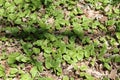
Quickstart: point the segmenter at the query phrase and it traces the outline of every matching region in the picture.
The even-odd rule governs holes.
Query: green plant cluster
[[[46,77],[42,77],[39,73],[43,72],[45,69],[50,70],[58,76],[62,75],[63,73],[62,64],[65,63],[69,64],[74,66],[74,70],[79,71],[81,71],[79,75],[81,77],[88,80],[94,80],[95,78],[89,74],[85,73],[85,71],[87,67],[85,66],[78,67],[77,64],[80,61],[89,60],[89,58],[92,58],[90,62],[90,64],[93,68],[95,66],[95,62],[99,61],[103,66],[106,70],[110,71],[112,69],[111,62],[118,63],[120,62],[120,57],[119,53],[120,49],[120,9],[116,8],[112,8],[117,6],[113,4],[114,0],[85,0],[86,5],[83,6],[83,9],[77,6],[80,2],[79,0],[0,0],[0,21],[2,26],[6,26],[4,28],[0,28],[1,29],[0,31],[6,33],[5,37],[1,36],[0,37],[0,41],[5,42],[9,40],[9,38],[13,38],[17,39],[21,46],[21,53],[19,52],[15,52],[8,55],[5,50],[3,50],[1,55],[0,60],[7,60],[8,65],[11,67],[9,76],[6,75],[5,72],[3,65],[0,65],[0,77],[6,80],[13,80],[14,76],[15,78],[17,73],[18,74],[20,75],[20,80],[53,80],[50,78]],[[107,15],[107,20],[103,23],[98,20],[90,18],[88,18],[83,10],[88,5],[93,9],[99,11],[105,15],[106,17]],[[27,73],[23,70],[20,69],[16,66],[20,66],[20,68],[24,68],[26,64],[32,64],[32,67],[29,73]],[[42,53],[44,58],[44,62],[40,61],[37,59],[39,55]],[[69,76],[63,76],[63,80],[69,80]],[[104,12],[104,8],[109,5],[109,10]],[[94,34],[96,30],[100,31],[100,35],[99,33]],[[113,28],[114,26],[114,30],[110,31],[111,26]],[[75,80],[71,76],[70,80]],[[106,54],[111,56],[105,57]],[[109,48],[113,48],[110,51]],[[101,5],[97,4],[101,3]]]

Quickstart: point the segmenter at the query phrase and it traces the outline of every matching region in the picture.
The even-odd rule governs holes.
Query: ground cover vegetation
[[[109,79],[116,80],[120,79],[120,0],[0,0],[0,80],[111,80]]]

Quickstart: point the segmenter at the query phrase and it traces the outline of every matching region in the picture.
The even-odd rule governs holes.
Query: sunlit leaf
[[[30,71],[30,72],[32,76],[33,79],[35,76],[36,76],[38,72],[37,67],[33,67]]]

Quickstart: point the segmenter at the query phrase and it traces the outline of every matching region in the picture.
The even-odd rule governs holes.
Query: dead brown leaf
[[[58,77],[54,74],[53,75],[51,71],[43,71],[43,72],[39,74],[43,77],[48,77],[53,79],[54,80],[58,80],[60,78]]]
[[[52,24],[54,23],[54,21],[53,17],[52,17],[48,19],[47,22],[47,23]]]
[[[103,74],[98,71],[94,69],[89,68],[89,69],[86,70],[86,72],[97,78],[100,78],[104,76],[104,74]]]
[[[103,23],[107,21],[109,19],[105,16],[104,16],[99,19],[101,23]]]
[[[110,9],[110,5],[107,5],[104,10],[106,12],[108,12]]]
[[[44,62],[43,52],[42,52],[40,54],[39,52],[38,58],[37,56],[38,61]]]
[[[115,80],[117,74],[117,70],[116,69],[112,69],[114,70],[111,70],[110,74],[108,75],[110,79]]]

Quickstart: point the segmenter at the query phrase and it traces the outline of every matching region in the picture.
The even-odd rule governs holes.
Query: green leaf
[[[7,59],[8,56],[7,56],[6,52],[2,52],[0,58],[0,60],[4,60]]]
[[[43,66],[42,62],[38,61],[40,62],[36,61],[35,60],[35,65],[40,73],[41,72],[43,71]]]
[[[20,4],[24,2],[23,0],[14,0],[14,1],[16,4]]]
[[[45,35],[44,33],[45,37],[51,41],[55,41],[56,39],[55,35],[53,35],[49,33],[45,33]]]
[[[28,26],[24,28],[23,27],[24,32],[30,33],[31,32],[35,33],[37,29],[34,27]]]
[[[30,0],[25,0],[26,2],[30,2]]]
[[[51,57],[47,57],[45,61],[45,65],[47,69],[50,69],[52,66],[51,62],[52,63]]]
[[[0,0],[0,6],[2,6],[4,4],[5,0]]]
[[[16,57],[17,57],[21,54],[17,52],[16,52],[14,53],[9,54],[9,55],[7,60],[8,64],[12,64],[16,62]]]
[[[4,77],[5,75],[5,70],[1,64],[0,66],[0,77]]]
[[[6,3],[5,1],[5,8],[9,7],[11,4],[11,3],[7,1]]]
[[[120,62],[120,55],[116,56],[114,58],[114,62]]]
[[[47,53],[51,53],[52,52],[52,48],[48,47],[43,47],[44,51]]]
[[[22,45],[22,47],[24,51],[28,56],[32,55],[32,53],[31,49],[33,45],[30,43],[26,43]]]
[[[120,19],[116,24],[116,31],[120,32],[120,26],[119,28],[120,24]]]
[[[5,11],[5,10],[1,8],[0,11],[0,16],[3,16]]]
[[[20,78],[20,80],[33,80],[30,75],[31,74],[26,73],[24,74],[22,74]]]
[[[57,68],[59,67],[60,61],[58,60],[52,60],[51,63],[52,67],[56,69]]]
[[[85,65],[82,65],[80,68],[81,71],[84,71],[88,69],[89,68]]]
[[[85,76],[87,79],[88,80],[95,80],[94,77],[93,77],[90,75],[86,73]]]
[[[107,52],[107,48],[106,44],[103,44],[102,50],[101,48],[100,50],[100,54],[97,56],[100,58]]]
[[[116,32],[116,36],[118,40],[119,39],[120,41],[120,32]]]
[[[72,78],[71,76],[70,80],[74,80],[73,76]]]
[[[0,37],[0,40],[3,41],[3,42],[8,40],[8,38],[4,36],[5,37]]]
[[[36,66],[34,66],[30,71],[30,72],[32,76],[33,79],[36,75],[37,75],[38,71]]]
[[[61,80],[69,80],[69,77],[67,76],[63,76],[63,79]]]
[[[34,46],[33,51],[33,53],[38,54],[40,53],[40,49],[39,48],[35,48]]]
[[[61,75],[62,73],[62,68],[61,67],[57,67],[56,71],[57,69],[57,75]]]
[[[111,70],[112,69],[110,65],[108,63],[104,63],[104,67],[108,69],[109,70]]]
[[[12,75],[17,73],[18,71],[19,70],[15,68],[11,68],[10,71],[11,76]]]
[[[83,77],[85,76],[85,72],[80,72],[80,76]]]
[[[84,27],[82,28],[87,30],[91,27],[88,26],[90,26],[90,22],[91,22],[93,21],[85,16],[83,16],[82,19],[82,25],[80,26]]]
[[[79,23],[75,23],[74,21],[73,26],[73,30],[75,34],[77,34],[78,37],[83,38],[84,32],[83,34],[83,29],[80,25]]]
[[[8,6],[7,11],[11,13],[15,11],[16,6],[15,5],[11,3],[9,7]]]
[[[25,74],[25,72],[24,71],[20,69],[19,71],[18,69],[18,73],[21,74]],[[21,65],[20,64],[20,66],[21,66]],[[23,65],[22,64],[22,66],[23,66]],[[25,67],[25,66],[24,65],[24,67]]]
[[[37,21],[37,14],[36,13],[32,13],[30,16],[30,17],[33,21]]]
[[[16,19],[16,15],[14,14],[9,14],[8,17],[10,20],[15,20]]]
[[[84,57],[84,52],[82,51],[78,51],[80,52],[76,54],[78,54],[77,57],[78,60],[82,60]]]
[[[79,14],[83,14],[83,13],[82,9],[78,7],[77,9],[78,13]]]
[[[16,24],[21,24],[22,22],[21,18],[17,18],[15,21]]]
[[[42,40],[38,40],[34,42],[33,45],[42,46],[43,41]]]
[[[51,63],[46,61],[45,64],[46,68],[49,69],[52,67]]]
[[[96,22],[92,23],[92,28],[97,28],[100,24],[100,22],[98,21],[94,21]]]
[[[90,38],[89,37],[85,37],[82,39],[82,43],[85,44],[90,42]]]
[[[34,0],[36,1],[32,0],[31,1],[36,8],[40,8],[41,4],[42,4],[41,1],[42,0]]]
[[[96,61],[96,57],[95,59],[94,57],[90,63],[93,67],[94,66]]]
[[[113,26],[115,22],[115,20],[110,20],[108,22],[107,20],[107,24],[110,26]]]
[[[48,5],[54,0],[44,0],[43,4],[44,2],[44,5]]]
[[[118,53],[119,52],[119,48],[114,48],[113,51],[113,53]]]
[[[63,59],[67,61],[71,60],[70,56],[68,55],[63,55]]]
[[[64,45],[60,47],[59,50],[61,53],[66,53],[66,46]]]
[[[82,77],[86,77],[86,80],[95,80],[94,77],[93,77],[89,74],[84,72],[80,72],[80,76]]]
[[[6,27],[6,31],[13,34],[14,35],[16,35],[19,30],[17,27],[11,27],[13,28],[9,27]]]
[[[47,28],[47,26],[42,20],[38,20],[40,21],[38,22],[40,27],[44,30],[48,29]]]
[[[90,54],[89,50],[84,50],[84,54],[86,58],[90,57],[90,56],[91,52]]]
[[[17,16],[21,17],[21,18],[25,17],[25,18],[30,16],[30,10],[28,9],[23,12],[24,11],[22,11],[17,14]]]
[[[22,55],[20,55],[17,57],[16,58],[17,61],[20,62],[26,62],[30,61],[30,58],[26,57],[27,56],[20,54]]]
[[[110,80],[108,77],[104,77],[103,80]],[[119,79],[118,78],[118,80],[119,80]]]
[[[118,8],[114,9],[113,9],[116,14],[120,14],[120,9],[116,9]]]

